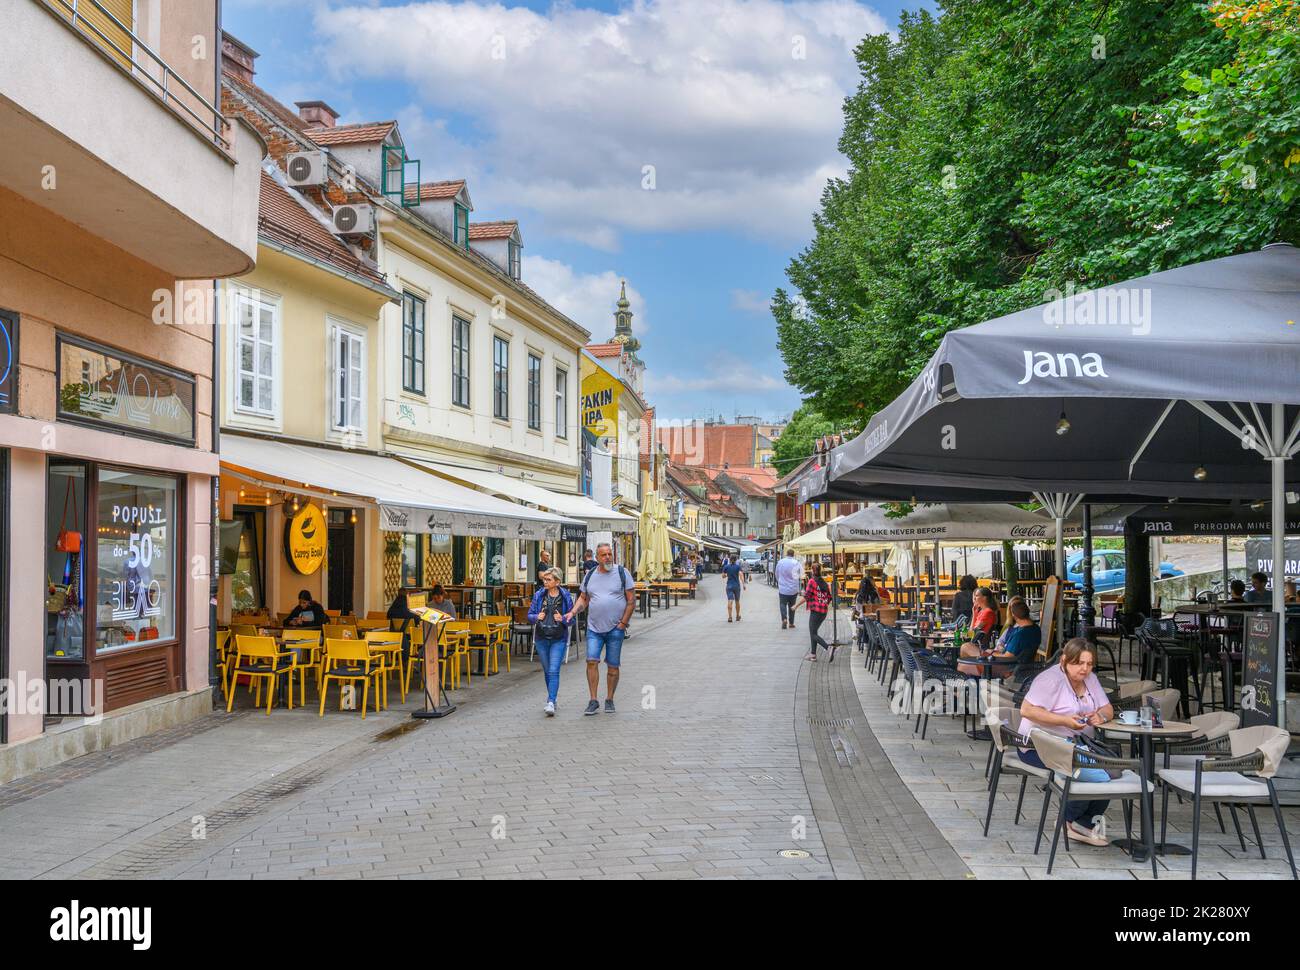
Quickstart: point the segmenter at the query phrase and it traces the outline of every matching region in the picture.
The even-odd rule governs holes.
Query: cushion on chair
[[[1202,797],[1219,798],[1269,798],[1268,785],[1236,772],[1202,772]],[[1190,794],[1195,792],[1195,771],[1182,769],[1159,769],[1156,774],[1166,785]]]
[[[379,668],[372,666],[368,672],[365,667],[359,665],[338,665],[328,670],[326,676],[345,677],[365,677],[371,675],[377,672]]]
[[[1072,796],[1112,797],[1131,794],[1136,795],[1141,792],[1141,780],[1137,774],[1125,769],[1120,778],[1102,782],[1072,782],[1070,791]],[[1053,783],[1058,790],[1063,788],[1063,782],[1058,776]],[[1154,785],[1147,781],[1147,792],[1154,791]]]
[[[1004,757],[1001,771],[1025,774],[1044,779],[1048,778],[1051,773],[1048,769],[1029,764],[1020,759],[1018,755],[1008,752]]]

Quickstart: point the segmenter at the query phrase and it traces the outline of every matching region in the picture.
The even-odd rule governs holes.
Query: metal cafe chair
[[[1024,762],[1019,756],[1019,748],[1030,747],[1031,741],[1016,732],[1011,725],[1019,720],[1018,710],[1010,707],[995,707],[988,710],[986,717],[990,725],[994,752],[989,785],[989,799],[982,836],[987,837],[998,790],[998,783],[1003,773],[1019,776],[1021,780],[1013,824],[1019,824],[1027,784],[1031,776],[1049,782],[1051,778],[1052,771]]]

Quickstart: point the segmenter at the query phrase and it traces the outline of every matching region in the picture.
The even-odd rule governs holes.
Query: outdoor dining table
[[[1014,659],[985,657],[973,658],[954,656],[953,660],[955,664],[964,664],[981,667],[980,680],[991,681],[994,675],[994,668],[999,666],[1008,667],[1015,663]],[[991,734],[988,728],[982,724],[966,733],[970,739],[978,741],[992,741]],[[947,649],[958,650],[959,646],[955,642]]]
[[[1146,726],[1139,724],[1126,724],[1116,719],[1098,726],[1097,730],[1108,735],[1114,734],[1128,737],[1131,748],[1136,747],[1143,765],[1142,774],[1144,783],[1154,780],[1154,739],[1170,740],[1190,738],[1201,732],[1195,725],[1183,722],[1165,721],[1162,727]],[[1112,840],[1112,844],[1128,852],[1135,862],[1146,862],[1145,834],[1139,821],[1139,837],[1135,839],[1124,838]],[[1174,842],[1156,842],[1152,841],[1157,855],[1191,855],[1190,848]],[[1152,824],[1156,824],[1153,811]]]

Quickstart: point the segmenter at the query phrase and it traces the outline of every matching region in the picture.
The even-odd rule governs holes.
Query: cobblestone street
[[[636,622],[624,656],[617,715],[581,716],[587,693],[582,662],[576,658],[563,668],[559,716],[543,718],[544,689],[539,668],[516,656],[513,670],[459,690],[455,715],[422,725],[405,716],[415,701],[366,718],[334,711],[319,719],[310,698],[306,709],[218,714],[166,736],[90,756],[0,789],[0,876],[241,878],[285,876],[849,877],[960,874],[964,867],[902,784],[866,729],[846,663],[805,665],[806,633],[778,627],[775,593],[760,582],[750,585],[744,621],[727,625],[719,581],[709,576],[696,599]],[[779,854],[791,848],[809,853],[793,860]]]

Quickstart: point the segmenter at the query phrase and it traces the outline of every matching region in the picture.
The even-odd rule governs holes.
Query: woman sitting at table
[[[991,643],[997,629],[999,618],[999,611],[992,592],[987,587],[979,587],[974,591],[973,600],[973,611],[970,625],[973,638],[982,633],[985,644]]]
[[[862,578],[854,599],[854,612],[855,616],[865,612],[867,607],[878,605],[881,601],[881,596],[869,574],[863,574]]]
[[[316,601],[309,590],[303,589],[298,595],[298,604],[288,615],[283,623],[287,627],[320,629],[325,623],[327,615],[324,607]]]
[[[454,620],[458,620],[458,614],[455,605],[448,596],[442,584],[436,584],[431,591],[431,596],[428,604],[431,608],[447,614]]]
[[[992,669],[995,675],[1005,678],[1012,676],[1019,664],[1031,661],[1041,644],[1042,630],[1033,619],[1027,606],[1022,598],[1016,597],[1009,603],[1008,610],[1012,621],[996,648],[987,655],[993,659],[1006,659],[1011,662],[1007,665],[997,665]]]
[[[1033,731],[1040,730],[1073,739],[1086,746],[1082,738],[1091,737],[1096,727],[1112,719],[1113,708],[1093,671],[1095,660],[1093,648],[1083,637],[1068,640],[1063,649],[1059,665],[1045,670],[1034,679],[1021,705],[1021,733],[1027,736]],[[1096,834],[1089,824],[1095,817],[1104,815],[1108,802],[1103,800],[1067,802],[1064,807],[1067,835],[1072,840],[1098,846],[1108,845],[1108,840]],[[1102,782],[1110,779],[1107,771],[1096,768],[1081,768],[1074,779],[1081,782]],[[1034,748],[1020,749],[1020,758],[1028,764],[1045,768]]]
[[[1240,603],[1244,602],[1245,586],[1244,581],[1237,579],[1233,579],[1229,585],[1229,596],[1227,602]]]

